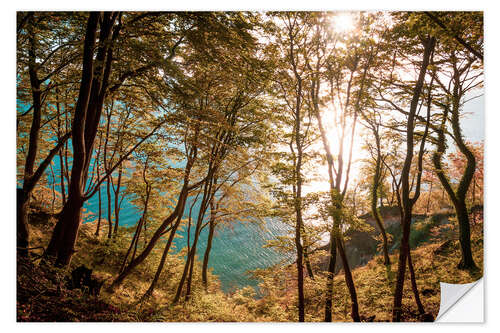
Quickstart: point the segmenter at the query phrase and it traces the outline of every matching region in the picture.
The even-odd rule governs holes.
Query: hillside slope
[[[261,279],[259,298],[251,287],[243,288],[231,294],[223,294],[216,276],[210,275],[211,284],[207,293],[203,289],[199,267],[194,272],[193,298],[187,303],[170,305],[180,276],[183,260],[183,251],[168,257],[167,264],[153,297],[142,303],[137,302],[148,287],[156,268],[161,249],[156,250],[146,262],[113,294],[106,293],[105,288],[119,269],[125,246],[129,241],[126,230],[122,229],[115,240],[110,241],[104,236],[99,237],[94,236],[95,225],[85,223],[81,229],[75,256],[70,268],[63,271],[41,265],[35,249],[31,261],[18,261],[17,298],[17,321],[296,321],[296,274],[293,266],[272,267],[254,272],[255,276]],[[438,224],[428,229],[426,242],[422,243],[412,251],[418,286],[425,309],[435,318],[439,310],[440,297],[439,282],[466,283],[474,281],[482,276],[483,258],[483,246],[482,217],[472,224],[472,243],[474,258],[479,268],[475,271],[464,271],[457,268],[460,252],[453,220],[445,224]],[[392,287],[394,283],[397,255],[391,254],[392,267],[390,271],[383,265],[382,256],[375,256],[366,265],[353,269],[361,314],[365,321],[390,321],[392,305]],[[316,272],[315,279],[305,278],[306,321],[323,321],[323,311],[325,277],[322,272]],[[98,298],[78,289],[68,290],[67,277],[74,268],[83,264],[94,270],[92,275],[106,282]],[[342,271],[334,279],[333,300],[333,321],[350,321],[350,302]],[[32,247],[46,246],[54,220],[52,216],[39,212],[32,215]],[[403,317],[405,321],[421,321],[417,312],[409,280],[405,283]],[[311,260],[319,262],[325,254],[320,251]]]

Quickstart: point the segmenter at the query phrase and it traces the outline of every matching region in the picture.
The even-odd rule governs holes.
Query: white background
[[[337,332],[347,330],[351,333],[358,331],[380,332],[395,331],[449,330],[455,333],[462,332],[470,333],[498,326],[500,311],[498,305],[499,292],[498,279],[498,269],[499,241],[495,238],[500,236],[499,205],[500,132],[499,101],[500,94],[499,77],[500,55],[499,50],[500,14],[496,0],[485,1],[481,0],[467,1],[460,0],[378,1],[330,0],[284,1],[255,0],[238,3],[234,1],[164,1],[132,0],[108,1],[88,0],[77,2],[65,0],[53,1],[22,1],[2,0],[1,11],[1,81],[0,128],[1,170],[0,211],[2,268],[0,272],[1,308],[1,331],[51,332],[58,331],[86,332],[96,330],[135,332],[139,330],[180,332],[193,331],[230,332],[279,331],[293,332],[314,331]],[[16,32],[15,11],[20,10],[118,10],[269,10],[424,10],[485,10],[485,33],[486,49],[485,54],[486,76],[486,133],[485,228],[485,324],[350,324],[346,323],[328,324],[324,323],[299,325],[293,323],[277,324],[249,323],[237,324],[147,323],[133,324],[129,323],[97,324],[92,323],[78,324],[49,323],[39,324],[16,323],[15,288],[15,131],[15,44]],[[464,319],[482,303],[475,289],[464,299],[466,306],[454,308],[447,316]]]

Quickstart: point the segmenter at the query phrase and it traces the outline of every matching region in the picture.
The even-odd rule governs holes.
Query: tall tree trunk
[[[200,207],[198,214],[194,237],[193,243],[189,251],[187,260],[185,264],[184,270],[179,283],[176,294],[174,298],[173,303],[177,303],[179,301],[183,287],[185,281],[187,283],[185,299],[189,299],[191,290],[192,276],[192,266],[194,263],[196,252],[198,242],[205,213],[208,207],[208,204],[211,200],[213,196],[212,195],[213,174],[216,170],[210,164],[208,168],[207,177],[204,186],[204,190],[202,199]]]
[[[23,189],[17,188],[17,234],[16,232],[17,239],[17,252],[19,255],[24,257],[28,256],[29,238],[28,216],[29,196],[25,196]]]
[[[412,264],[411,249],[407,254],[409,273],[410,271],[410,277],[412,288],[412,289],[417,307],[420,314],[422,316],[425,312],[422,302],[421,302],[415,275],[413,263]]]
[[[474,155],[464,141],[462,135],[460,125],[460,103],[461,97],[459,91],[460,77],[455,68],[454,78],[455,76],[455,82],[453,94],[453,101],[451,122],[455,140],[460,151],[466,158],[467,161],[465,170],[459,183],[456,193],[456,199],[455,206],[459,227],[459,237],[462,253],[462,257],[458,267],[462,269],[476,269],[477,267],[472,256],[471,243],[470,224],[466,201],[467,192],[473,180],[476,167],[476,160]]]
[[[171,231],[170,232],[169,237],[166,244],[159,264],[153,280],[145,294],[142,297],[143,300],[149,298],[152,294],[161,274],[170,248],[172,244],[178,227],[182,219],[182,215],[179,215]]]
[[[36,59],[36,44],[35,35],[32,22],[28,22],[29,46],[29,74],[33,104],[33,116],[29,136],[28,150],[25,162],[24,173],[23,187],[22,191],[17,191],[18,199],[18,203],[17,208],[18,212],[17,217],[17,246],[19,255],[24,256],[28,256],[29,238],[28,213],[28,209],[30,202],[31,193],[33,188],[30,183],[34,173],[34,169],[38,146],[42,107],[40,82],[38,78]]]
[[[462,257],[459,263],[458,268],[465,269],[476,269],[477,267],[472,256],[471,243],[471,238],[469,217],[467,209],[465,202],[458,202],[455,208],[459,225],[459,237]]]
[[[99,237],[101,224],[102,212],[102,203],[101,190],[101,186],[102,185],[98,184],[98,215],[97,224],[95,234],[96,237]],[[100,169],[101,165],[100,161],[100,157],[102,146],[102,132],[99,137],[99,144],[96,157],[95,159],[96,161],[96,167],[97,181],[101,180],[100,179]]]
[[[371,206],[372,214],[374,218],[382,236],[383,241],[383,245],[384,265],[389,267],[390,261],[388,250],[388,241],[386,231],[383,222],[382,217],[377,206],[378,196],[378,191],[380,187],[381,179],[382,158],[381,154],[380,139],[378,131],[378,127],[374,132],[376,141],[377,150],[376,154],[377,154],[375,163],[375,170],[373,178],[373,182],[371,192]]]
[[[343,240],[339,231],[336,237],[336,242],[340,257],[342,261],[346,283],[348,289],[350,294],[351,300],[351,316],[354,322],[360,322],[359,310],[358,306],[357,295],[352,275],[344,248]]]
[[[190,263],[189,271],[187,279],[186,287],[185,302],[189,301],[191,296],[191,289],[193,274],[195,258],[196,253],[194,253]]]
[[[332,308],[333,286],[337,251],[336,241],[333,233],[330,233],[330,237],[329,248],[330,248],[329,255],[329,263],[328,268],[326,290],[325,313],[324,322],[332,322]]]
[[[400,246],[397,278],[394,295],[393,312],[393,321],[397,322],[401,321],[403,291],[408,253],[410,252],[409,239],[411,226],[412,208],[420,192],[421,171],[421,166],[423,154],[423,146],[428,129],[430,114],[430,99],[428,107],[428,117],[426,127],[426,131],[421,142],[421,148],[419,152],[419,175],[417,179],[417,186],[414,197],[410,199],[410,192],[411,190],[409,181],[410,173],[414,152],[414,127],[415,117],[427,70],[431,56],[435,46],[435,41],[434,37],[429,37],[423,42],[424,46],[423,57],[418,79],[414,88],[407,123],[407,136],[406,140],[407,146],[406,156],[401,175],[402,196],[401,201],[403,209],[402,230],[403,233]]]
[[[205,252],[204,257],[202,268],[202,279],[204,286],[206,292],[208,289],[208,279],[207,275],[209,258],[212,245],[213,238],[215,230],[215,209],[214,204],[212,199],[210,202],[210,210],[209,231],[207,240],[207,244]]]
[[[108,224],[108,233],[107,238],[111,240],[113,227],[111,201],[112,203],[111,196],[111,189],[112,175],[110,174],[107,180],[106,188],[107,194],[107,204]]]
[[[146,188],[146,196],[144,210],[142,215],[140,219],[137,224],[136,230],[135,230],[133,238],[125,256],[122,264],[119,271],[121,273],[124,269],[127,263],[128,257],[133,249],[131,260],[135,259],[135,254],[137,250],[137,246],[139,241],[142,229],[147,217],[147,213],[149,200],[151,188],[147,183]]]
[[[173,211],[162,223],[155,232],[145,247],[139,255],[130,261],[130,262],[116,278],[109,287],[110,292],[117,288],[133,270],[137,266],[144,261],[151,252],[157,242],[163,234],[167,227],[177,219],[180,213],[182,215],[184,210],[185,204],[189,191],[189,177],[192,166],[196,157],[196,148],[194,153],[191,159],[189,158],[186,166],[183,186],[181,190],[177,204]],[[175,225],[171,232],[175,233],[176,227]],[[145,220],[142,225],[146,225]]]
[[[115,221],[114,232],[113,230],[114,235],[116,235],[118,230],[119,222],[119,213],[120,209],[119,204],[120,190],[122,174],[122,163],[120,163],[118,172],[117,185],[116,189],[114,192],[114,205]]]
[[[428,194],[428,198],[426,206],[426,211],[425,216],[427,217],[429,215],[430,209],[430,204],[432,193],[433,182],[431,180],[430,184],[430,188]]]
[[[99,186],[98,193],[98,219],[95,234],[96,237],[99,237],[101,224],[102,214],[102,207],[101,190]]]
[[[295,233],[295,244],[297,252],[297,259],[296,263],[297,269],[298,298],[299,322],[304,322],[305,318],[304,299],[304,287],[303,256],[303,248],[301,242],[301,227],[303,222],[302,219],[302,214],[300,204],[296,203],[296,219],[297,223]],[[300,198],[300,194],[297,194],[297,198]],[[298,190],[297,193],[301,193]]]
[[[403,216],[402,224],[403,228],[403,233],[401,241],[399,258],[398,263],[397,279],[396,283],[394,296],[393,315],[393,321],[397,322],[401,321],[402,303],[402,299],[403,289],[406,267],[407,257],[410,250],[409,247],[409,238],[410,230],[411,216],[408,217],[406,211]]]
[[[55,174],[53,170],[52,164],[49,164],[51,173],[51,185],[52,197],[51,208],[51,212],[54,213],[55,201],[56,196],[55,192]]]
[[[108,62],[104,61],[109,47],[109,38],[116,14],[91,12],[87,24],[84,46],[82,77],[79,94],[75,109],[75,113],[72,125],[73,164],[68,192],[68,199],[59,217],[46,252],[47,256],[57,256],[56,265],[65,266],[69,264],[73,253],[80,223],[81,213],[84,201],[83,191],[86,184],[89,164],[92,157],[94,139],[96,134],[110,68],[112,59],[108,57]],[[100,30],[99,45],[94,67],[94,49],[97,27],[100,22]],[[104,70],[104,63],[106,63],[106,70]]]
[[[59,150],[60,171],[60,183],[61,193],[62,199],[61,204],[63,207],[66,201],[66,192],[64,178],[65,178],[64,173],[65,175],[63,157],[62,152],[63,151]]]
[[[186,280],[186,290],[185,301],[189,300],[191,292],[191,288],[193,273],[193,267],[196,253],[197,245],[202,228],[203,221],[209,205],[211,208],[211,214],[210,219],[213,219],[213,206],[211,206],[215,196],[215,190],[214,185],[217,184],[217,178],[216,173],[225,153],[219,150],[221,147],[217,141],[212,148],[212,152],[210,158],[205,179],[203,183],[203,194],[198,214],[193,243],[191,249],[189,249],[189,238],[188,241],[188,259],[186,262],[185,266],[173,303],[178,302],[183,288],[184,281]],[[189,214],[189,228],[191,224],[191,211],[193,207],[192,205]],[[222,141],[227,144],[227,137]],[[220,132],[216,135],[219,137]],[[196,202],[198,195],[195,200]]]
[[[306,267],[308,275],[313,281],[314,279],[314,272],[313,272],[309,256],[308,248],[304,248],[304,260]]]
[[[466,203],[465,201],[466,193],[473,177],[475,169],[475,158],[462,140],[456,140],[462,144],[458,145],[462,153],[466,156],[467,160],[466,168],[456,192],[453,189],[447,177],[444,172],[441,159],[446,149],[446,140],[444,132],[447,120],[448,108],[445,108],[440,128],[438,132],[437,148],[433,155],[433,162],[438,178],[451,201],[454,206],[459,226],[459,239],[461,247],[461,259],[457,267],[464,269],[474,269],[476,266],[472,256],[470,237],[470,226]],[[456,135],[461,136],[458,120],[458,105],[456,105],[457,110],[453,110],[452,119],[452,126]]]
[[[66,201],[66,194],[64,178],[65,176],[65,169],[62,150],[60,149],[58,153],[60,166],[60,184],[62,200],[62,205],[63,207]],[[57,119],[57,133],[58,141],[62,140],[61,139],[61,117],[59,97],[59,90],[56,86],[55,92],[56,90],[56,107],[57,115],[56,113]]]

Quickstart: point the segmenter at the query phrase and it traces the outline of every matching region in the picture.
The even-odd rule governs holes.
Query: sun
[[[336,32],[341,33],[343,33],[351,31],[355,29],[355,18],[353,13],[351,12],[337,12],[332,18],[332,22],[333,28]]]

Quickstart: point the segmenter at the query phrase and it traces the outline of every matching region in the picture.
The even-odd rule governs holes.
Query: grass
[[[154,274],[163,249],[160,245],[141,266],[112,294],[104,291],[117,273],[130,239],[129,233],[122,229],[114,240],[108,240],[106,225],[99,238],[94,235],[95,224],[89,223],[81,226],[75,255],[69,268],[62,270],[39,265],[35,254],[32,261],[18,261],[18,321],[200,321],[230,322],[241,321],[297,321],[295,266],[279,266],[256,271],[254,275],[261,279],[259,299],[251,286],[226,295],[222,292],[216,276],[209,274],[210,288],[206,293],[201,282],[200,261],[195,266],[192,297],[190,301],[171,304],[184,265],[183,251],[169,256],[157,287],[152,298],[142,303],[137,302],[147,289]],[[415,223],[416,236],[412,256],[416,273],[417,283],[425,310],[435,317],[439,311],[440,295],[439,282],[464,283],[475,281],[482,276],[483,258],[483,240],[482,221],[472,224],[472,249],[478,270],[470,271],[456,268],[461,257],[454,220],[444,223],[432,220]],[[383,265],[383,256],[376,256],[365,265],[352,270],[362,318],[374,317],[374,321],[391,321],[394,279],[397,266],[397,254],[391,254],[391,269]],[[315,279],[305,278],[306,321],[323,321],[324,308],[326,279],[324,273],[316,272]],[[79,290],[66,290],[65,278],[70,271],[82,264],[94,269],[94,276],[106,281],[99,298],[89,296]],[[334,278],[332,315],[334,321],[350,321],[350,299],[342,270]],[[45,247],[56,219],[42,214],[42,218],[35,219],[31,229],[31,247]],[[419,317],[411,289],[409,278],[405,282],[403,301],[403,321],[418,321]],[[319,260],[322,254],[319,250],[311,260]]]

